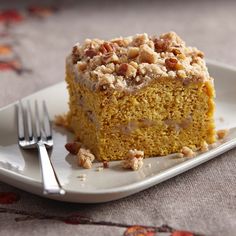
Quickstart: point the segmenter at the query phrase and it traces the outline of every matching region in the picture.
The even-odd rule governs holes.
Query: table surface
[[[64,80],[64,70],[65,58],[73,44],[86,38],[111,38],[145,32],[152,34],[158,34],[172,30],[177,32],[189,45],[193,45],[205,52],[207,58],[235,66],[236,62],[235,44],[236,40],[236,17],[235,13],[236,1],[115,1],[93,1],[77,4],[73,1],[41,1],[39,6],[37,1],[14,1],[0,2],[0,69],[0,108],[16,100],[48,86]],[[159,227],[164,224],[175,230],[194,232],[187,234],[176,233],[172,235],[218,235],[231,236],[236,234],[236,150],[232,150],[190,171],[149,189],[132,196],[117,201],[101,204],[77,204],[58,202],[35,196],[0,182],[0,235],[137,235],[138,229],[145,231],[144,235],[152,235],[145,226],[157,227],[157,231],[165,230],[170,231],[168,227],[164,229]],[[139,229],[133,225],[143,225]]]

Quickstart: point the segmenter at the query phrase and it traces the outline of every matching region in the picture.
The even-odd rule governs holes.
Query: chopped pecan
[[[72,63],[75,64],[80,60],[80,54],[77,46],[75,45],[72,50]]]
[[[113,62],[117,62],[119,59],[115,52],[108,52],[106,53],[105,53],[103,57],[103,61],[105,64]]]
[[[90,48],[86,50],[85,53],[86,56],[92,58],[97,55],[98,55],[98,52],[93,49],[94,48]]]
[[[183,69],[183,66],[180,64],[179,63],[177,59],[173,58],[167,58],[169,59],[165,59],[165,64],[167,69],[170,70],[178,70]]]
[[[158,51],[158,53],[167,51],[167,50],[169,46],[169,40],[161,39],[154,39],[154,46],[157,53]]]
[[[103,161],[103,168],[109,168],[109,164],[108,161]]]
[[[128,69],[128,64],[127,63],[123,63],[118,67],[117,74],[120,75],[124,76],[126,73]]]
[[[78,152],[81,146],[81,143],[77,142],[71,142],[73,143],[69,143],[65,144],[65,146],[66,150],[70,152],[70,154],[76,155]]]
[[[174,48],[170,51],[176,56],[180,54],[181,54],[181,53],[180,49],[176,48]]]
[[[99,51],[103,54],[115,51],[114,49],[115,49],[113,44],[111,43],[105,42],[100,46]]]
[[[135,77],[136,75],[137,69],[131,65],[130,65],[126,63],[123,63],[118,67],[117,74],[120,75],[127,77]]]
[[[78,70],[82,72],[86,70],[87,66],[87,63],[83,62],[79,62],[77,63],[78,67]]]
[[[176,66],[178,62],[178,60],[174,58],[168,58],[170,59],[165,59],[165,62],[167,69],[172,70],[176,70]]]

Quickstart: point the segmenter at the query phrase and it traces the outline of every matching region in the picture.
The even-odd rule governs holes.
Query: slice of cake
[[[113,160],[124,159],[129,149],[135,149],[144,151],[146,157],[162,155],[178,152],[185,146],[197,151],[205,143],[211,144],[215,141],[214,118],[214,89],[213,80],[209,75],[203,57],[203,53],[195,48],[187,46],[173,31],[159,37],[142,34],[131,37],[113,39],[108,41],[96,39],[92,40],[88,39],[82,44],[76,44],[66,62],[66,80],[68,84],[69,96],[69,110],[67,121],[70,127],[83,144],[100,160]]]

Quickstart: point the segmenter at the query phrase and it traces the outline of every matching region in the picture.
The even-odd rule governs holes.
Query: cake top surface
[[[210,79],[204,60],[204,54],[195,47],[187,47],[184,41],[174,32],[170,32],[157,36],[149,36],[145,33],[123,38],[121,37],[106,41],[98,39],[86,39],[82,45],[78,43],[73,47],[72,52],[68,58],[67,62],[72,66],[75,72],[77,80],[84,83],[94,90],[106,91],[111,90],[120,90],[133,91],[143,87],[147,83],[155,79],[166,77],[182,80],[185,85],[191,82],[203,82]]]

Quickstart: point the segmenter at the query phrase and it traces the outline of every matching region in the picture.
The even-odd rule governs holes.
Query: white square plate
[[[17,142],[17,136],[15,116],[15,103],[0,109],[0,179],[2,181],[29,192],[42,196],[62,201],[90,203],[104,202],[119,199],[141,191],[186,171],[211,159],[223,152],[228,150],[234,146],[233,142],[226,144],[221,144],[220,147],[211,150],[194,158],[190,159],[181,158],[177,159],[172,156],[164,157],[149,158],[144,160],[144,167],[138,171],[123,170],[120,166],[119,161],[114,161],[109,163],[109,167],[100,172],[97,171],[97,167],[102,163],[95,163],[92,169],[87,170],[77,167],[74,157],[65,150],[64,145],[73,138],[63,128],[53,127],[54,141],[55,144],[51,154],[51,158],[52,162],[60,181],[67,193],[63,196],[59,196],[51,195],[47,196],[43,195],[42,185],[39,162],[36,151],[24,151],[19,148]],[[236,127],[236,69],[213,62],[209,62],[208,66],[211,76],[215,78],[215,85],[217,93],[216,104],[217,104],[216,115],[216,123],[217,129],[222,128],[231,128]],[[63,82],[38,92],[29,96],[22,100],[39,101],[46,100],[49,112],[52,118],[57,114],[61,114],[67,111],[67,103],[68,97],[65,83]],[[86,180],[82,181],[77,177],[82,174],[86,174]],[[229,134],[228,139],[233,140],[233,134]],[[151,162],[151,167],[147,165]],[[225,120],[222,121],[221,117]]]

